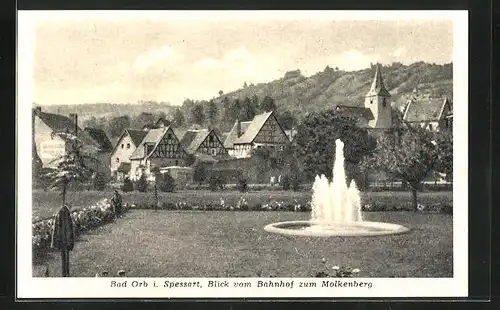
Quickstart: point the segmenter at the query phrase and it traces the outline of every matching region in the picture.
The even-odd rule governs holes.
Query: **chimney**
[[[237,137],[239,138],[241,135],[241,122],[238,118],[236,121],[236,127]]]

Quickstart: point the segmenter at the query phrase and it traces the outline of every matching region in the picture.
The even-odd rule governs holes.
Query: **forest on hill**
[[[78,113],[84,125],[104,129],[114,141],[126,127],[138,128],[155,122],[158,117],[164,117],[177,127],[215,127],[222,131],[229,131],[237,118],[243,121],[251,119],[256,114],[273,109],[287,130],[302,119],[307,112],[324,110],[339,104],[354,106],[363,105],[365,95],[369,89],[375,72],[375,63],[369,69],[348,72],[328,66],[322,71],[306,78],[299,70],[287,72],[282,78],[266,83],[253,84],[245,82],[240,89],[228,91],[221,90],[210,99],[198,101],[186,99],[181,106],[173,106],[168,103],[146,102],[135,104],[123,104],[101,103],[64,106],[46,106],[45,110],[61,114]],[[395,63],[380,66],[386,87],[392,95],[393,106],[397,108],[404,104],[408,95],[416,88],[420,94],[441,98],[446,96],[453,99],[453,67],[452,63],[442,65],[417,62],[410,65]]]

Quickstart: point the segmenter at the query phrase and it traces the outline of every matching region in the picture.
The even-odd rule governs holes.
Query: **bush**
[[[294,173],[292,176],[290,181],[291,185],[293,191],[299,191],[300,189],[301,182],[300,178],[298,174]]]
[[[248,189],[248,183],[247,179],[240,179],[238,183],[238,190],[241,192],[246,192]]]
[[[212,175],[209,180],[209,189],[212,191],[223,190],[224,187],[226,183],[225,179],[222,176],[218,175]]]
[[[156,180],[158,189],[163,192],[174,192],[175,190],[176,184],[174,179],[170,174],[166,173],[162,175],[158,175]]]
[[[281,185],[283,190],[289,190],[290,188],[290,177],[288,175],[284,175],[281,180]]]
[[[134,188],[132,181],[127,177],[126,179],[125,177],[124,183],[121,187],[121,190],[124,192],[131,192],[135,189]]]
[[[139,191],[140,192],[147,192],[148,188],[148,183],[145,174],[143,173],[139,179],[135,183],[135,190]]]
[[[93,180],[93,186],[94,190],[98,191],[102,191],[105,189],[106,185],[106,181],[103,173],[97,172],[94,177]]]

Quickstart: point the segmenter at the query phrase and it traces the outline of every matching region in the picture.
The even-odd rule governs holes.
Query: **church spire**
[[[370,89],[366,96],[366,97],[371,96],[381,96],[388,97],[392,96],[390,94],[385,87],[382,76],[379,64],[376,65],[376,70],[374,78]]]

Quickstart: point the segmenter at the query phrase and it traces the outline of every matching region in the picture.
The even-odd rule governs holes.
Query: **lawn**
[[[160,202],[185,202],[190,205],[203,204],[209,202],[218,204],[222,197],[229,204],[235,205],[242,195],[250,202],[248,203],[259,203],[263,204],[267,203],[271,200],[281,200],[292,201],[295,199],[304,202],[310,200],[312,194],[308,191],[299,192],[287,191],[252,191],[245,193],[234,191],[213,192],[206,190],[186,190],[173,193],[158,193]],[[58,192],[53,191],[33,190],[33,198],[32,211],[33,217],[45,218],[54,215],[60,207],[61,199]],[[103,198],[112,198],[113,192],[106,191],[69,191],[67,197],[67,202],[74,208],[88,207]],[[409,203],[411,199],[410,193],[406,192],[361,192],[362,203],[382,202],[389,204],[398,204]],[[452,191],[442,191],[440,192],[423,192],[418,195],[419,202],[424,204],[445,203],[452,205]],[[137,192],[131,192],[129,193],[122,193],[124,202],[129,203],[133,203],[148,204],[153,203],[154,195],[152,192],[143,193]]]
[[[376,212],[364,213],[364,220],[390,222],[404,225],[412,229],[408,234],[365,238],[332,237],[328,238],[294,237],[268,233],[262,229],[267,224],[280,221],[309,219],[309,213],[286,212],[173,211],[131,210],[113,224],[108,224],[81,236],[71,254],[71,276],[92,277],[104,270],[114,277],[119,269],[125,269],[129,277],[267,277],[271,276],[286,277],[312,277],[324,268],[320,260],[325,257],[330,265],[343,265],[361,269],[360,277],[452,277],[452,215],[411,212]],[[60,276],[60,257],[56,255],[43,265],[34,266],[33,276],[42,276],[47,265],[51,276]]]

